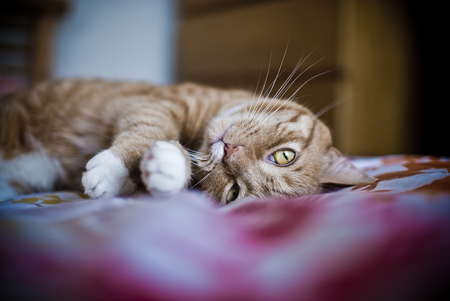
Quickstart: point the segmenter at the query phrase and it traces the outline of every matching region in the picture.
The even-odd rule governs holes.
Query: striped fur
[[[239,90],[222,90],[189,83],[171,86],[159,87],[143,83],[114,82],[79,80],[60,80],[40,83],[29,89],[6,97],[0,101],[0,159],[5,165],[23,155],[37,152],[44,153],[55,162],[60,170],[56,178],[51,184],[51,188],[82,189],[81,176],[88,161],[102,150],[107,150],[122,161],[135,188],[142,189],[141,171],[139,167],[144,153],[157,141],[178,141],[177,146],[190,161],[186,160],[186,177],[191,177],[191,185],[198,185],[223,203],[227,192],[235,182],[241,187],[239,197],[275,195],[304,195],[319,191],[322,179],[333,167],[333,162],[339,161],[346,171],[358,176],[350,182],[372,181],[373,179],[345,164],[332,148],[330,132],[326,126],[304,107],[295,103],[269,99],[252,100],[254,94]],[[299,153],[293,165],[280,167],[268,162],[267,157],[276,150],[287,147]],[[241,146],[241,150],[225,162],[221,142]],[[21,179],[11,179],[0,171],[0,181],[17,182]],[[23,189],[17,193],[28,192]],[[30,191],[40,188],[31,187]]]

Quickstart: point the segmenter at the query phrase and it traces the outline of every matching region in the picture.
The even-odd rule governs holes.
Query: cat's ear
[[[320,175],[319,179],[320,183],[329,183],[347,185],[354,185],[366,183],[371,183],[376,181],[377,179],[368,175],[363,171],[359,169],[352,164],[335,148],[331,147],[324,155],[324,161],[325,163]]]

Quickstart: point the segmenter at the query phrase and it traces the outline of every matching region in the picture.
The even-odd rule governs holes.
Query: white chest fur
[[[43,151],[36,151],[31,153],[22,155],[9,160],[3,159],[3,156],[0,152],[0,201],[8,199],[17,194],[16,190],[9,184],[12,182],[18,182],[25,186],[34,188],[35,190],[42,191],[52,191],[55,181],[61,176],[61,168],[57,160],[49,156]]]

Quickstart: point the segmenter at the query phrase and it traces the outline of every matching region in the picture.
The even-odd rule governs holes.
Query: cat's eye
[[[281,166],[287,165],[293,162],[296,156],[296,153],[293,151],[288,149],[285,149],[277,151],[276,152],[271,155],[270,155],[269,159],[274,163]]]
[[[239,190],[240,190],[239,186],[236,184],[234,184],[228,192],[226,198],[226,202],[228,203],[233,201],[236,200],[239,194]]]

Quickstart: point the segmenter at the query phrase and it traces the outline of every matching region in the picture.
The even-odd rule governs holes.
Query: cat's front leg
[[[85,189],[86,194],[93,198],[108,197],[119,195],[131,195],[136,189],[136,185],[131,180],[129,176],[129,171],[122,160],[111,150],[107,149],[94,156],[86,165],[86,171],[82,177],[82,183]]]
[[[150,193],[155,196],[169,196],[177,193],[183,190],[187,185],[190,174],[190,160],[187,153],[178,142],[172,141],[157,141],[149,148],[142,158],[140,165],[142,181]],[[93,198],[106,197],[110,197],[118,195],[131,195],[136,189],[136,184],[130,179],[130,172],[123,160],[110,149],[101,152],[92,158],[86,165],[86,172],[83,174],[82,181],[86,194]]]
[[[190,160],[187,153],[178,142],[172,141],[156,141],[144,155],[140,164],[142,179],[150,193],[155,196],[169,196],[177,193],[183,190],[187,185],[190,174]]]

